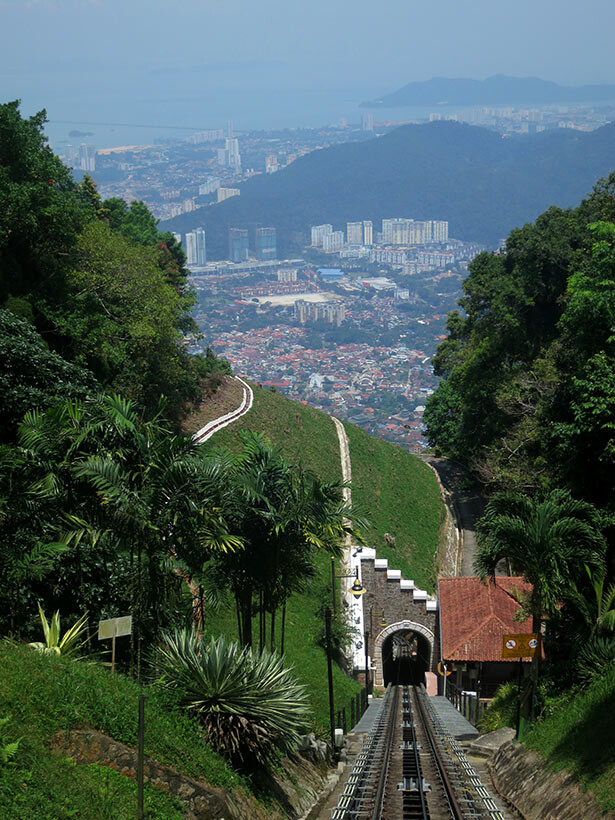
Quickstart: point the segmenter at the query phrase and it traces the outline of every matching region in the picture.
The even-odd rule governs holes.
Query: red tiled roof
[[[531,617],[522,622],[514,621],[515,614],[521,607],[516,599],[527,596],[532,587],[521,577],[508,577],[498,576],[495,580],[484,583],[477,577],[442,578],[439,583],[442,654],[445,661],[502,661],[502,639],[505,634],[531,633]]]

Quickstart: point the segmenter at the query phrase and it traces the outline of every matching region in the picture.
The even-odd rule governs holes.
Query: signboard
[[[535,633],[524,633],[520,634],[511,634],[503,636],[502,659],[511,658],[525,658],[523,657],[533,658],[538,654],[540,646],[540,636]]]
[[[98,640],[111,639],[131,634],[132,630],[132,615],[98,621]]]

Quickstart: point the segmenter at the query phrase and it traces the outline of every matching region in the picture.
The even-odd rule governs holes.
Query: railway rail
[[[503,816],[482,784],[458,743],[444,731],[431,707],[423,687],[389,685],[376,723],[367,736],[336,807],[331,813],[332,820],[480,820],[503,820]]]

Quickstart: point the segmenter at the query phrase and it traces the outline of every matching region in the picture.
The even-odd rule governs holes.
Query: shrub
[[[308,721],[307,694],[292,676],[291,669],[284,668],[280,657],[265,650],[256,653],[222,637],[208,641],[187,629],[164,634],[164,643],[156,649],[153,665],[159,672],[161,685],[176,692],[180,702],[200,723],[204,730],[206,740],[219,752],[228,757],[237,765],[272,764],[277,752],[290,753],[296,749],[301,731],[305,729]]]

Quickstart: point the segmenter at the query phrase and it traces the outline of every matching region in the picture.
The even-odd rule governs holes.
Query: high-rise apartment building
[[[362,119],[361,117],[362,125],[362,130],[365,131],[370,131],[370,132],[374,130],[374,124],[373,115],[368,112],[362,114]]]
[[[194,232],[188,232],[185,236],[185,243],[186,263],[189,268],[197,264],[197,255],[196,236]]]
[[[347,237],[347,244],[363,244],[363,226],[361,222],[347,222],[347,229],[346,233]]]
[[[363,221],[363,244],[370,247],[373,243],[373,226],[372,221],[366,220],[368,221]]]
[[[325,252],[336,252],[340,250],[344,247],[344,231],[334,231],[323,236],[323,240],[322,247]]]
[[[225,200],[234,196],[239,196],[241,192],[239,188],[218,187],[217,192],[217,201],[221,202]]]
[[[256,229],[256,253],[257,259],[263,261],[277,259],[277,248],[276,229],[273,227],[264,227]]]
[[[196,262],[197,266],[203,266],[207,263],[206,244],[206,235],[205,230],[201,227],[195,229],[194,233],[196,238],[196,252],[197,260]]]
[[[96,150],[94,145],[82,144],[79,147],[79,169],[86,171],[95,171],[95,164]]]
[[[242,262],[247,260],[249,255],[248,229],[229,228],[229,258],[231,262]]]
[[[206,253],[206,238],[205,231],[201,226],[185,235],[185,249],[187,260],[187,266],[192,266],[201,267],[205,265],[207,260]]]
[[[448,221],[432,221],[432,241],[437,242],[446,242],[448,239]]]
[[[333,232],[333,226],[330,224],[322,224],[324,225],[312,226],[311,231],[311,244],[315,247],[323,247],[323,240],[325,236]]]
[[[198,188],[199,195],[206,195],[215,191],[219,189],[221,183],[219,177],[209,176],[205,182],[199,185],[199,190]]]

